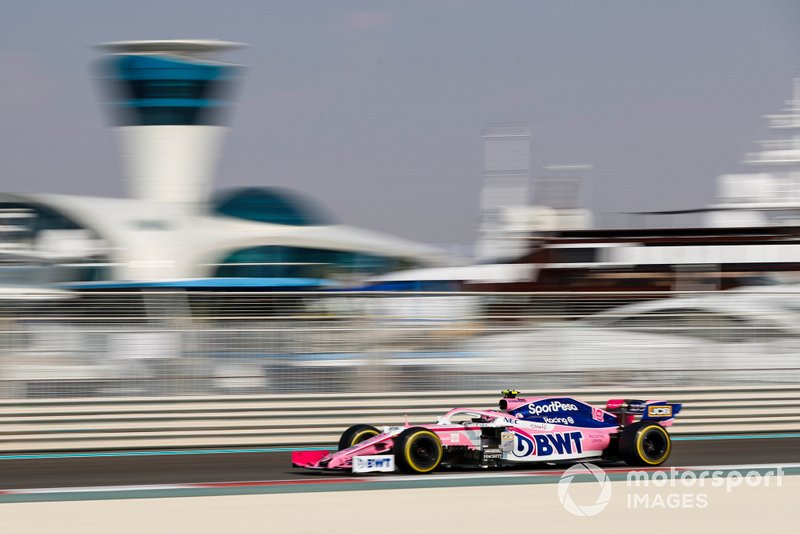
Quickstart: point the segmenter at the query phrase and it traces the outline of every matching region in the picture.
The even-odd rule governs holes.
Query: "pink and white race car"
[[[614,399],[608,401],[604,410],[570,397],[543,397],[517,398],[518,391],[505,390],[499,404],[499,411],[456,407],[430,425],[385,427],[382,431],[372,426],[363,424],[351,426],[341,436],[337,451],[297,451],[292,454],[292,466],[312,469],[347,470],[356,473],[397,471],[413,474],[430,473],[440,467],[495,467],[541,462],[553,463],[578,461],[591,459],[622,460],[630,465],[657,466],[666,461],[671,451],[671,439],[665,428],[671,425],[681,408],[681,404],[657,401]]]

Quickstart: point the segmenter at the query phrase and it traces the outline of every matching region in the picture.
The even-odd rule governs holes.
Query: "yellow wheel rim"
[[[636,437],[636,447],[639,458],[648,465],[658,465],[664,461],[669,455],[671,451],[671,441],[669,436],[665,429],[659,425],[652,425],[644,428],[639,431]],[[643,449],[643,438],[645,434],[645,430],[652,429],[650,428],[656,429],[663,434],[666,444],[666,448],[663,454],[658,459],[652,460],[648,459]]]
[[[433,432],[427,431],[421,431],[412,435],[406,442],[404,452],[405,459],[408,465],[415,471],[419,473],[426,473],[432,471],[439,465],[442,454],[442,446],[437,436]],[[430,468],[421,468],[417,466],[411,456],[411,447],[418,436],[427,435],[431,437],[436,445],[437,449],[437,460]]]
[[[374,436],[378,435],[377,431],[370,429],[366,429],[361,431],[354,435],[350,442],[349,446],[353,446]]]

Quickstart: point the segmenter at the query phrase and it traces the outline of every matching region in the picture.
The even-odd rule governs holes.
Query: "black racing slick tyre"
[[[443,456],[443,448],[440,440],[436,434],[430,430],[420,427],[411,427],[400,433],[394,440],[393,451],[397,468],[400,472],[408,474],[423,474],[433,472],[441,463]]]
[[[338,450],[342,450],[353,446],[361,442],[380,434],[380,431],[371,425],[359,424],[350,427],[342,434],[338,443]]]
[[[663,464],[669,456],[671,451],[671,439],[665,428],[655,422],[641,421],[624,428],[620,436],[619,445],[620,457],[628,464],[634,466],[657,466]]]

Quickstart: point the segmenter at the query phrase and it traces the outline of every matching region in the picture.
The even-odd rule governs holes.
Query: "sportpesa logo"
[[[528,404],[528,409],[532,415],[538,416],[544,413],[554,413],[564,411],[579,411],[578,407],[574,404],[570,403],[563,403],[557,400],[544,404],[540,404],[532,403]]]

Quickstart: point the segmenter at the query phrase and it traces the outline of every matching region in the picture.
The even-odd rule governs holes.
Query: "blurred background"
[[[10,8],[20,24],[4,33],[3,143],[4,185],[0,205],[0,397],[37,398],[452,390],[555,387],[774,384],[800,381],[800,84],[792,25],[800,14],[791,2],[643,3],[608,2],[600,6],[508,2],[506,14],[486,4],[350,2],[346,6],[237,4],[255,17],[215,18],[229,8],[213,3],[176,26],[167,22],[182,2],[164,2],[162,18],[139,15],[111,34],[109,21],[129,16],[130,6],[84,3],[65,20],[36,2]],[[165,37],[197,32],[252,37],[251,43],[190,39],[111,41],[88,49],[87,39],[134,34]]]

